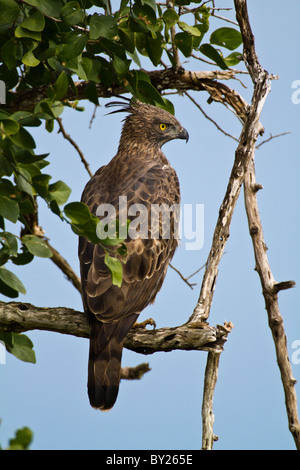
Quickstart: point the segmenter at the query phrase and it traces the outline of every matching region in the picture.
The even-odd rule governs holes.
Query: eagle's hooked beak
[[[179,135],[178,133],[178,138],[181,139],[185,139],[187,144],[189,139],[189,135],[186,129],[185,128],[181,128],[180,131]]]

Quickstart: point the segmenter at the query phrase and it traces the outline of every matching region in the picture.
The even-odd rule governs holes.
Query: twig
[[[60,254],[49,242],[49,241],[44,239],[50,249],[51,249],[52,253],[51,261],[66,275],[67,279],[71,281],[71,282],[81,295],[81,283],[80,279],[74,271],[69,264]]]
[[[75,141],[72,139],[70,135],[66,132],[62,123],[62,119],[59,117],[56,118],[59,126],[59,132],[61,132],[65,139],[69,141],[74,148],[75,148],[79,155],[84,166],[86,170],[90,176],[91,178],[93,175],[93,174],[90,169],[89,165],[84,156],[82,152]]]
[[[183,276],[181,272],[171,264],[169,262],[169,267],[173,269],[190,288],[193,289],[193,287],[197,284],[195,283],[192,284],[188,282],[188,280],[192,275],[187,278]]]
[[[289,131],[281,133],[274,135],[270,134],[270,137],[267,139],[263,141],[255,147],[257,148],[255,149],[259,149],[261,146],[270,141],[273,139],[286,135],[291,134],[291,132]]]
[[[213,12],[212,15],[214,17],[222,20],[238,26],[238,23],[225,17],[218,15]],[[214,11],[217,9],[213,9]]]
[[[223,130],[217,123],[217,122],[212,119],[212,118],[208,116],[201,106],[197,102],[186,90],[184,93],[195,105],[207,119],[213,123],[217,128],[220,131],[225,135],[229,137],[238,142],[238,139],[232,135]]]

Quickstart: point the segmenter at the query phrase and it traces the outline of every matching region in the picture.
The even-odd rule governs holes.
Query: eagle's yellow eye
[[[166,130],[167,126],[165,123],[161,123],[160,125],[160,129],[163,131]]]

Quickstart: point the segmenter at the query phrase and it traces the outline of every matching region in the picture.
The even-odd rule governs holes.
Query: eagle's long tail
[[[106,411],[112,408],[117,398],[119,388],[121,369],[121,361],[124,338],[136,320],[138,316],[134,314],[117,322],[111,323],[103,323],[92,317],[90,323],[91,329],[88,372],[88,393],[91,406],[100,410]]]

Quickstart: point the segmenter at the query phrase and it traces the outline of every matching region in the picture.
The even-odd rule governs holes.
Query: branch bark
[[[162,328],[153,330],[149,330],[142,328],[134,328],[128,334],[125,340],[124,345],[127,349],[147,355],[160,351],[183,350],[195,350],[221,352],[226,341],[228,334],[231,330],[232,324],[218,325],[215,328],[204,323],[201,328],[191,328],[187,325],[170,328]],[[37,307],[28,303],[14,302],[0,302],[0,329],[6,331],[23,332],[31,330],[42,330],[51,331],[86,338],[90,338],[90,333],[89,326],[83,313],[72,309],[63,307],[47,308]]]
[[[218,437],[214,434],[213,429],[214,420],[213,407],[213,400],[214,392],[217,381],[220,356],[220,353],[209,352],[208,354],[204,381],[204,385],[202,411],[202,450],[212,450],[214,441],[218,441]]]
[[[152,83],[160,92],[171,89],[182,91],[188,90],[207,91],[213,100],[231,106],[234,111],[239,118],[244,121],[246,117],[245,111],[248,106],[245,100],[235,90],[216,80],[228,80],[234,78],[236,73],[234,70],[216,71],[188,71],[180,67],[175,68],[167,68],[163,70],[145,71],[148,75]],[[12,112],[23,110],[33,110],[36,104],[47,97],[47,93],[48,85],[44,85],[38,88],[33,88],[10,94],[12,99],[3,107]],[[114,84],[108,88],[101,84],[97,84],[96,87],[98,97],[107,98],[122,94],[127,93],[126,87],[118,84]],[[85,88],[89,83],[86,81],[75,82],[75,91],[70,86],[64,99],[70,101],[74,101],[87,99],[84,93]]]
[[[262,224],[260,219],[257,201],[257,190],[258,186],[256,182],[254,159],[254,149],[252,149],[252,153],[246,173],[244,183],[245,204],[247,215],[249,228],[252,239],[256,264],[256,269],[259,275],[263,291],[270,328],[273,336],[278,364],[285,395],[285,400],[290,432],[292,433],[297,449],[300,450],[300,426],[297,407],[297,398],[295,388],[295,381],[288,355],[286,335],[284,330],[283,319],[280,313],[278,302],[278,291],[289,288],[295,285],[294,281],[289,281],[276,283],[270,268],[266,252],[266,247],[263,236]],[[240,28],[243,39],[244,49],[244,56],[247,67],[253,81],[255,89],[259,88],[261,81],[266,75],[260,64],[255,50],[254,37],[250,26],[246,0],[235,0],[236,15]]]
[[[275,346],[277,361],[280,370],[281,378],[284,390],[289,429],[293,436],[297,449],[300,450],[300,426],[297,407],[297,398],[295,388],[296,381],[293,375],[291,366],[288,355],[287,345],[287,341],[285,333],[283,319],[280,313],[278,302],[278,291],[295,286],[295,281],[288,281],[277,283],[274,278],[268,260],[264,239],[262,226],[257,201],[257,197],[254,158],[252,158],[244,182],[244,196],[249,228],[254,250],[256,264],[255,268],[259,275],[268,316],[268,320]]]

